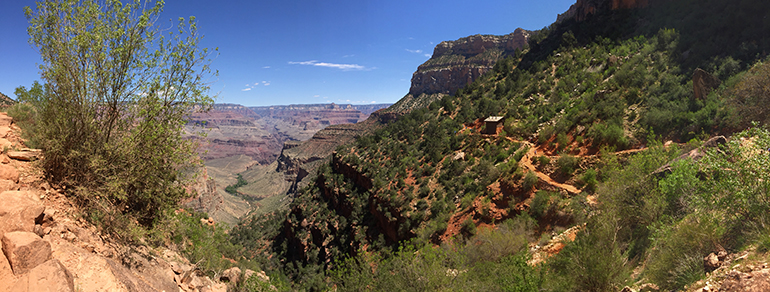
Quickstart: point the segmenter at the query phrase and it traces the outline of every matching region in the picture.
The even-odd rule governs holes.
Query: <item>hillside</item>
[[[766,243],[751,230],[765,230],[762,213],[770,208],[763,198],[766,181],[734,176],[728,172],[765,173],[765,155],[767,131],[751,126],[753,120],[762,123],[768,119],[763,104],[768,93],[754,84],[767,80],[768,65],[762,62],[770,46],[770,40],[762,33],[769,6],[761,1],[644,1],[580,1],[548,28],[531,33],[527,49],[503,60],[453,96],[445,95],[425,107],[419,107],[337,149],[330,159],[322,162],[313,181],[297,193],[287,212],[275,212],[243,222],[232,231],[233,238],[250,253],[293,279],[297,289],[317,289],[333,284],[341,290],[378,290],[498,290],[509,289],[571,291],[619,291],[625,286],[679,290],[706,277],[703,258],[713,254],[736,254]],[[501,126],[485,130],[485,117],[504,116]],[[706,141],[721,134],[728,138]]]
[[[219,269],[213,262],[200,265],[187,259],[201,259],[190,257],[190,249],[172,244],[172,239],[167,246],[152,246],[146,243],[127,243],[106,232],[103,225],[96,225],[84,219],[82,210],[62,186],[50,184],[39,165],[45,158],[40,150],[25,148],[20,128],[6,113],[0,113],[0,142],[10,149],[0,154],[0,196],[4,203],[0,208],[0,237],[2,241],[2,252],[0,256],[0,291],[9,291],[216,291],[223,292],[236,287],[236,281],[232,276],[233,269],[225,272],[218,270],[217,274],[230,275],[230,277],[204,273],[211,272],[206,268]],[[168,228],[178,228],[175,232],[183,235],[185,228],[213,231],[213,227],[205,225],[201,228],[199,218],[180,209],[181,216],[190,216],[192,223],[166,222]],[[258,274],[252,270],[246,274]]]

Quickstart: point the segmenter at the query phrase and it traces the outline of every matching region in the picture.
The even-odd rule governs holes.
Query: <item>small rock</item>
[[[30,161],[38,159],[41,153],[38,149],[37,151],[8,151],[7,154],[8,157],[14,159],[24,161]]]
[[[20,231],[11,232],[5,233],[2,239],[2,243],[3,251],[10,264],[14,274],[18,275],[23,274],[41,264],[47,261],[51,258],[52,250],[49,242],[45,241],[33,233]]]
[[[13,231],[22,231],[33,232],[36,221],[42,214],[45,208],[41,202],[37,201],[26,192],[18,191],[5,191],[0,194],[0,199],[3,203],[0,206],[0,234]]]
[[[721,264],[716,254],[712,253],[711,252],[708,256],[704,257],[704,267],[708,273],[709,272],[712,271],[720,267]]]
[[[18,183],[19,179],[19,174],[15,167],[5,164],[0,164],[0,179],[3,179],[13,181],[14,183]]]
[[[226,282],[237,283],[241,274],[242,274],[241,270],[237,267],[233,267],[224,271],[220,277],[220,281]]]
[[[37,224],[38,225],[35,225],[33,230],[35,234],[42,238],[45,235],[44,230],[41,225]]]
[[[0,126],[0,138],[7,138],[8,136],[8,135],[11,131],[10,127],[6,126]]]
[[[248,269],[246,269],[244,273],[244,280],[246,280],[254,276],[258,277],[260,281],[264,282],[268,282],[270,281],[270,277],[266,275],[267,274],[263,271],[256,272],[252,270]]]
[[[0,191],[9,191],[16,190],[17,188],[17,184],[14,182],[10,180],[0,179]]]

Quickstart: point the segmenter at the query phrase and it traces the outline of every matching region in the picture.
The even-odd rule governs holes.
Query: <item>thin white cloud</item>
[[[312,61],[294,62],[290,61],[289,64],[296,65],[304,65],[321,67],[334,68],[343,70],[347,71],[352,70],[369,70],[374,68],[368,68],[364,66],[356,64],[340,64],[334,63],[320,62],[316,60],[310,60]]]
[[[418,49],[416,50],[407,49],[405,50],[411,53],[418,53],[418,54],[423,52],[423,51]]]
[[[426,54],[428,53],[424,54],[424,56],[429,58],[433,55],[429,54]]]
[[[317,98],[321,96],[319,95],[314,95],[313,97]]]
[[[249,91],[253,89],[251,88],[245,88],[240,91]]]
[[[268,66],[265,66],[261,68],[265,69],[269,69],[272,67]]]

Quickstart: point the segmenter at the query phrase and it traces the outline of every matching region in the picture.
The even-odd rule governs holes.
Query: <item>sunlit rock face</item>
[[[515,54],[516,50],[524,48],[527,44],[531,32],[518,28],[512,33],[504,36],[484,35],[473,35],[453,41],[444,41],[437,45],[431,58],[419,67],[417,71],[413,74],[411,87],[409,93],[416,97],[422,94],[434,94],[438,93],[453,94],[459,89],[472,82],[477,78],[492,68],[497,61],[511,55]]]

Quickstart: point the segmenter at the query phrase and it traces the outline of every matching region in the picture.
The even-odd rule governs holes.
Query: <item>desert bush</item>
[[[479,263],[485,261],[491,261],[496,262],[504,257],[514,255],[525,251],[529,242],[533,236],[532,231],[537,223],[530,218],[525,216],[518,216],[502,222],[494,229],[486,229],[479,231],[477,235],[467,242],[461,251],[466,260],[464,262],[471,264]]]
[[[201,221],[210,217],[206,214],[189,210],[180,209],[175,211],[166,211],[163,216],[158,227],[152,230],[147,238],[154,241],[158,244],[165,243],[178,250],[192,263],[197,264],[201,271],[212,277],[233,266],[229,259],[238,259],[241,246],[232,243],[226,231],[226,227],[221,224],[210,225]]]
[[[725,227],[717,218],[721,215],[713,214],[692,214],[677,224],[663,226],[656,230],[654,236],[657,240],[651,250],[646,265],[646,269],[649,279],[665,290],[677,290],[705,276],[705,271],[703,265],[703,258],[711,252],[719,249],[726,231]]]
[[[624,286],[630,275],[631,268],[614,236],[617,226],[612,220],[603,222],[597,221],[589,222],[586,231],[581,232],[573,242],[567,244],[563,250],[547,263],[550,272],[546,281],[551,289],[559,291],[618,291]]]
[[[562,153],[557,160],[557,164],[560,172],[567,175],[571,175],[579,166],[579,158],[571,155]]]
[[[580,179],[580,182],[583,186],[584,190],[589,191],[587,192],[593,193],[596,191],[598,182],[597,179],[597,174],[595,170],[593,169],[589,169],[584,172]]]
[[[473,220],[471,217],[468,218],[462,222],[461,227],[461,232],[462,232],[468,236],[472,236],[476,234],[476,225]]]
[[[28,91],[24,86],[17,87],[14,92],[17,98],[17,102],[6,110],[8,115],[12,117],[14,121],[22,130],[22,136],[26,141],[27,146],[34,148],[38,148],[41,144],[37,129],[38,109],[43,108],[44,96],[51,93],[45,91],[44,86],[35,80]]]
[[[26,14],[30,22],[29,31],[31,43],[38,48],[42,59],[41,74],[45,89],[38,109],[37,134],[46,155],[43,166],[54,182],[71,186],[78,201],[90,208],[102,208],[101,214],[133,217],[141,226],[152,226],[164,210],[171,208],[185,195],[180,183],[185,178],[182,171],[196,160],[192,142],[181,138],[187,115],[197,110],[206,109],[213,101],[206,93],[208,89],[205,83],[210,70],[208,66],[208,50],[199,48],[200,37],[193,17],[186,21],[182,18],[177,25],[178,31],[160,38],[160,27],[153,23],[163,8],[163,1],[147,8],[137,2],[124,5],[117,1],[98,4],[91,1],[40,1],[35,11],[27,6]]]
[[[529,209],[529,214],[536,218],[541,218],[547,211],[551,203],[551,198],[559,194],[556,194],[548,191],[540,190],[536,192]]]
[[[524,175],[523,187],[525,190],[529,190],[533,188],[537,183],[539,180],[538,176],[532,171],[528,171],[530,172],[527,172],[525,176]]]

